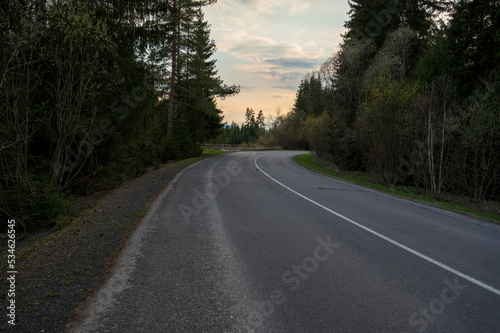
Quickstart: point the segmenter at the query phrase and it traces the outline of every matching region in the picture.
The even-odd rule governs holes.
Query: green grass
[[[214,156],[223,155],[227,154],[227,152],[218,150],[210,149],[204,149],[202,155],[202,156],[205,155]]]
[[[204,149],[201,155],[197,157],[193,157],[182,160],[177,160],[167,163],[161,164],[156,166],[156,169],[175,164],[179,163],[183,163],[192,164],[200,161],[207,158],[214,157],[227,154],[227,153],[228,152],[211,149]]]
[[[377,184],[369,181],[365,173],[354,173],[347,175],[332,171],[320,165],[314,156],[310,153],[308,154],[298,155],[294,157],[294,161],[305,167],[321,174],[343,180],[348,182],[354,184],[391,194],[421,202],[433,205],[441,208],[460,213],[464,213],[474,217],[483,219],[500,224],[500,216],[496,214],[479,210],[469,207],[435,199],[422,194],[412,193],[413,188],[405,186],[393,186]]]

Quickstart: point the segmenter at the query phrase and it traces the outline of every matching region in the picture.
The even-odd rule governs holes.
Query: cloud
[[[300,29],[296,32],[293,34],[293,38],[294,40],[298,39],[301,35],[307,31],[307,29],[306,28],[302,28]]]
[[[286,5],[292,0],[222,0],[211,6],[217,14],[218,18],[222,24],[226,23],[229,26],[235,26],[248,27],[248,24],[251,24],[253,18],[258,18],[262,19],[263,17],[272,18],[276,9]]]
[[[270,88],[275,89],[287,90],[296,91],[298,90],[298,86],[294,85],[287,85],[283,86],[273,86]]]
[[[265,68],[262,70],[257,70],[259,69],[254,70],[247,68],[246,71],[251,71],[259,75],[263,78],[270,80],[278,80],[282,82],[293,82],[299,80],[306,74],[302,71],[292,71],[281,69],[276,69],[272,70]]]
[[[314,69],[318,67],[318,60],[316,59],[293,58],[292,58],[277,58],[273,59],[268,59],[264,61],[266,62],[280,67],[299,68],[310,69]]]
[[[291,8],[290,8],[288,12],[290,16],[295,16],[305,11],[310,7],[309,3],[305,2],[307,3],[302,2],[294,1]]]
[[[261,60],[284,57],[291,57],[297,54],[302,54],[302,48],[294,42],[282,41],[279,42],[269,37],[255,35],[251,35],[247,32],[243,31],[239,31],[232,34],[224,36],[224,38],[218,45],[219,50],[229,53],[237,57],[256,60]]]
[[[338,49],[338,44],[343,41],[339,34],[344,31],[343,26],[348,8],[347,1],[303,0],[220,0],[213,5],[205,7],[206,18],[211,24],[212,35],[217,45],[216,57],[222,61],[218,62],[219,73],[226,82],[242,85],[241,94],[220,102],[227,119],[243,119],[245,107],[258,101],[258,109],[263,108],[265,113],[271,112],[279,105],[284,110],[291,109],[300,81],[306,73],[319,68],[321,64]]]
[[[325,56],[317,52],[306,43],[301,46],[294,42],[290,41],[277,41],[268,37],[252,35],[246,32],[241,31],[227,36],[219,43],[219,50],[245,61],[244,64],[235,65],[235,68],[247,72],[255,73],[268,80],[293,81],[302,78],[306,71],[318,68]],[[307,53],[304,49],[312,51]]]

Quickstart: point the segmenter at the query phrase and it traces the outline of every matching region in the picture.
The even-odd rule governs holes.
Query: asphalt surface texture
[[[318,174],[295,163],[292,156],[306,152],[277,151],[232,153],[200,162],[182,171],[156,199],[121,253],[102,288],[79,311],[80,317],[68,331],[73,332],[500,332],[500,226],[361,187]]]

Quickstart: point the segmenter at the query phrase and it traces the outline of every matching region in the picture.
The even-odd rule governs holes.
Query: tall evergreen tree
[[[456,79],[456,85],[459,89],[460,97],[465,98],[470,95],[479,83],[481,78],[484,81],[487,75],[492,74],[500,75],[500,3],[496,0],[461,0],[456,3],[454,7],[454,12],[446,33],[449,43],[451,59],[451,66],[452,74]]]
[[[382,0],[350,0],[349,3],[351,8],[349,21],[345,22],[345,27],[349,29],[346,35],[346,40],[359,39],[372,39],[377,47],[381,47],[386,39],[388,33],[400,27],[408,27],[416,31],[422,39],[429,35],[430,27],[434,24],[432,19],[434,14],[444,9],[443,3],[430,0],[392,0],[388,1]]]
[[[262,110],[260,110],[257,116],[256,121],[258,125],[261,129],[265,127],[265,117]]]
[[[194,18],[190,26],[190,30],[185,32],[186,38],[184,42],[185,49],[180,53],[179,62],[183,66],[179,68],[178,93],[179,112],[177,118],[180,122],[177,127],[182,128],[182,133],[189,135],[185,139],[193,143],[193,149],[199,150],[202,142],[210,139],[219,134],[222,128],[222,111],[217,108],[216,98],[225,98],[238,92],[238,87],[225,85],[217,74],[216,61],[212,58],[215,51],[215,43],[210,38],[209,24],[205,20],[200,6],[195,11]]]
[[[307,75],[301,82],[297,93],[294,105],[294,109],[306,115],[314,115],[316,116],[322,114],[322,112],[326,110],[326,102],[321,80],[319,76],[315,73],[310,74],[312,75]]]

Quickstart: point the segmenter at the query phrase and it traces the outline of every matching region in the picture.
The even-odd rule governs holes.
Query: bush
[[[455,177],[453,182],[454,192],[462,193],[477,200],[498,196],[500,187],[500,97],[493,84],[487,84],[486,89],[472,96],[461,113],[461,125],[459,130],[460,138],[453,165],[454,169],[452,173]]]
[[[42,226],[52,226],[55,218],[68,213],[73,204],[72,196],[66,191],[62,191],[61,187],[55,182],[49,180],[49,177],[39,173],[31,172],[29,180],[15,179],[2,179],[3,185],[7,185],[1,187],[6,188],[4,194],[3,211],[20,223],[24,226],[25,230]]]
[[[330,147],[329,142],[330,132],[328,126],[330,122],[330,118],[326,110],[321,116],[315,116],[311,115],[304,121],[303,125],[303,129],[305,137],[309,144],[310,150],[315,153],[316,157],[321,159],[328,160],[329,156]]]
[[[416,86],[408,85],[387,75],[379,77],[369,90],[365,101],[361,106],[356,120],[357,130],[357,136],[361,145],[367,170],[377,178],[391,184],[397,182],[397,176],[401,161],[407,153],[409,142],[409,114],[408,109],[415,97],[418,90]]]

